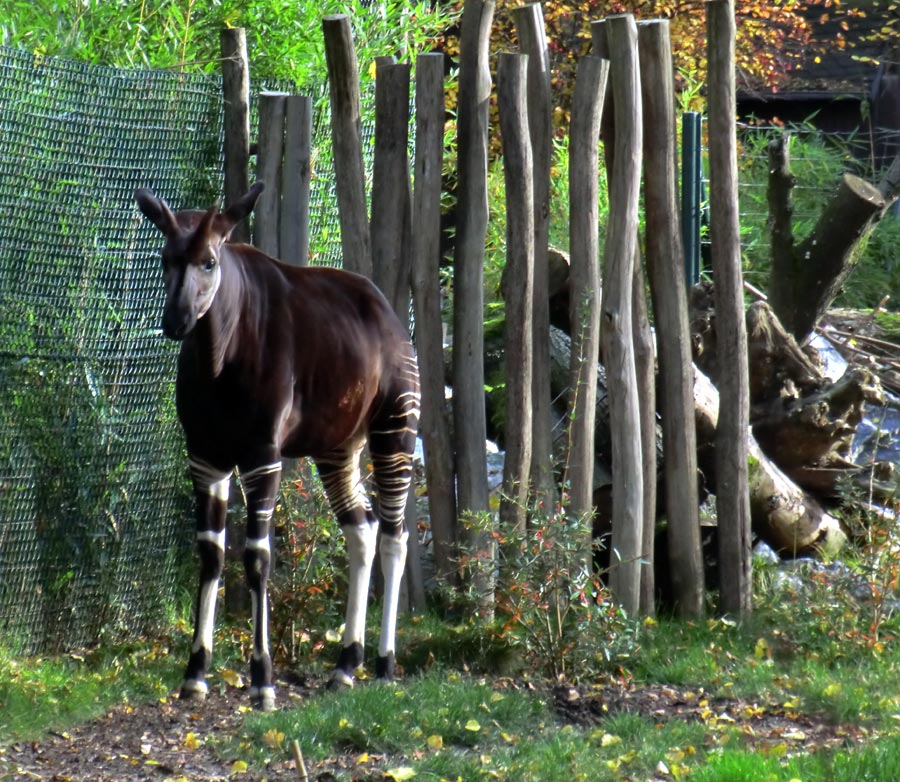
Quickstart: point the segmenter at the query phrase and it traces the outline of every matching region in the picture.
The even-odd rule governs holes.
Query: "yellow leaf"
[[[370,759],[369,753],[365,752],[358,756],[357,760],[357,764],[363,764],[367,763]]]
[[[615,735],[604,733],[601,738],[601,747],[607,747],[621,743],[622,739]]]
[[[476,732],[480,731],[481,727],[477,720],[471,719],[466,722],[465,728],[467,731]]]
[[[403,782],[415,776],[416,772],[410,767],[397,767],[399,768],[390,769],[384,772],[384,777],[394,780],[394,782]]]
[[[246,773],[248,769],[248,765],[245,761],[237,760],[232,764],[231,769],[231,774],[241,774]]]
[[[279,748],[285,740],[285,734],[273,728],[264,733],[262,736],[263,743],[273,749]]]
[[[243,677],[238,673],[229,669],[223,669],[220,673],[223,680],[230,686],[236,688],[243,688]]]
[[[200,745],[197,735],[193,732],[189,732],[183,739],[183,746],[189,750],[193,750],[197,749]]]
[[[754,651],[754,657],[758,660],[766,659],[771,657],[771,653],[769,645],[765,638],[759,638],[756,643]]]
[[[341,641],[342,637],[340,632],[332,629],[326,630],[325,639],[330,643],[337,643]]]
[[[369,78],[373,79],[376,77],[377,65],[373,60],[368,69]]]
[[[426,744],[429,748],[436,751],[443,749],[443,740],[442,736],[438,735],[432,735],[428,737]]]
[[[831,684],[824,688],[823,693],[826,697],[833,697],[841,692],[841,688],[840,684],[835,682]]]

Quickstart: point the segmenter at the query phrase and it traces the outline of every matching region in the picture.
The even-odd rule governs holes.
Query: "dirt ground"
[[[222,755],[222,739],[241,735],[244,716],[249,704],[246,690],[224,685],[212,688],[206,702],[180,702],[176,696],[145,704],[118,706],[100,718],[63,733],[50,734],[37,741],[0,748],[0,779],[45,780],[52,782],[136,782],[140,780],[207,782],[232,779],[244,782],[298,779],[295,763],[288,751],[271,753],[278,758],[264,768],[245,767],[237,758]],[[783,753],[803,752],[864,742],[868,736],[856,726],[830,724],[793,710],[790,703],[775,705],[736,699],[710,698],[704,692],[664,685],[642,686],[609,681],[585,690],[560,686],[534,690],[536,685],[498,679],[497,688],[505,689],[526,686],[547,699],[562,723],[589,728],[609,716],[621,712],[637,713],[660,723],[673,719],[703,721],[709,728],[709,743],[714,746],[724,727],[737,726],[747,748]],[[308,765],[309,782],[331,782],[339,777],[360,782],[381,777],[358,767],[355,753]],[[291,708],[322,686],[321,682],[287,681],[282,676],[278,683],[279,707]]]

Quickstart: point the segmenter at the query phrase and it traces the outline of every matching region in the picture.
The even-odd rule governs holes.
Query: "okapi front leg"
[[[200,560],[200,577],[192,648],[181,690],[181,698],[204,698],[208,689],[205,679],[211,662],[217,593],[225,559],[225,526],[231,473],[217,470],[202,460],[191,457],[190,468],[197,504],[197,547]]]
[[[281,462],[274,462],[240,473],[247,501],[248,523],[244,559],[247,580],[251,598],[253,633],[253,649],[250,663],[251,675],[250,697],[253,705],[266,712],[275,708],[275,695],[272,665],[268,643],[268,623],[267,584],[271,561],[269,530],[281,474]]]

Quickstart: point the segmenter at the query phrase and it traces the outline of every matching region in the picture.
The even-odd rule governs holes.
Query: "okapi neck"
[[[222,372],[226,362],[233,354],[235,337],[242,310],[242,286],[240,277],[228,262],[222,262],[221,283],[211,307],[198,324],[201,350],[202,355],[209,360],[209,370],[212,377],[218,377]]]

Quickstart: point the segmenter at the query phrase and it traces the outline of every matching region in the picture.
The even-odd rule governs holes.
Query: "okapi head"
[[[263,183],[257,182],[250,190],[224,212],[219,211],[218,202],[207,211],[192,210],[173,213],[165,201],[145,189],[136,190],[135,197],[141,212],[160,229],[166,240],[162,252],[162,264],[166,298],[162,319],[162,328],[165,336],[175,340],[184,339],[209,309],[221,282],[220,250],[236,225],[249,215],[264,187]]]

